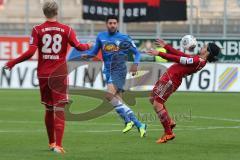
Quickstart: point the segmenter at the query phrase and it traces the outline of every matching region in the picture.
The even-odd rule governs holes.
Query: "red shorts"
[[[165,74],[163,74],[159,80],[158,80],[153,89],[150,96],[150,101],[153,102],[155,100],[160,103],[165,103],[171,94],[176,91],[179,86],[174,85],[173,81],[170,78],[166,72]]]
[[[57,106],[68,103],[68,96],[67,92],[68,86],[66,82],[67,82],[67,77],[65,76],[54,78],[38,78],[39,80],[39,84],[41,96],[41,103],[49,106]]]

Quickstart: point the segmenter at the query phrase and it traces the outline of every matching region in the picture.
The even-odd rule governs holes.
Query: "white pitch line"
[[[90,122],[90,123],[87,121],[66,121],[71,124],[82,125],[107,125],[118,126],[122,126],[122,125],[120,122],[119,124],[115,123],[116,124],[112,123],[108,123],[110,124],[106,123]],[[201,119],[216,120],[221,121],[236,122],[240,122],[240,119],[233,119],[217,117],[198,116],[191,116],[191,118]],[[24,124],[24,123],[29,124],[27,123],[32,124],[43,124],[43,121],[21,121],[0,120],[0,123],[9,123]],[[160,124],[159,125],[149,124],[152,126],[159,126]],[[189,126],[190,127],[198,127],[196,126]],[[189,127],[187,126],[185,126],[185,127]]]
[[[205,127],[191,128],[185,129],[181,128],[177,128],[173,130],[182,131],[189,131],[204,130],[208,130],[225,129],[240,129],[240,126],[230,126],[228,127],[224,126],[208,126],[210,127]],[[76,130],[78,131],[74,130],[76,131],[65,131],[68,133],[103,133],[116,132],[120,132],[121,134],[121,130]],[[0,130],[0,133],[39,133],[46,132],[45,130]],[[147,131],[160,131],[164,130],[160,128],[158,129],[148,129]]]
[[[76,125],[83,126],[87,125],[89,126],[93,125],[100,126],[122,126],[124,125],[120,122],[121,123],[105,123],[93,122],[89,122],[83,121],[85,122],[77,121],[67,121],[67,126],[70,125]],[[14,121],[4,120],[0,120],[0,123],[17,124],[39,124],[43,125],[44,123],[44,121]],[[153,126],[160,127],[161,125],[159,121],[159,124],[153,124],[147,123],[148,126]],[[176,125],[179,127],[184,127],[188,128],[195,127],[199,127],[197,126],[190,126]]]
[[[200,116],[190,116],[193,118],[205,119],[212,120],[226,121],[233,122],[240,122],[240,119],[236,119],[222,118],[214,117]]]
[[[124,125],[120,122],[121,123],[107,123],[91,122],[71,121],[66,122],[69,123],[66,125],[75,125],[84,126],[88,125],[105,126],[122,126]],[[217,126],[209,127],[190,126],[177,125],[177,129],[174,130],[187,130],[186,128],[188,128],[191,130],[196,130],[213,129],[232,129],[237,128],[238,130],[238,126],[232,127],[215,127]],[[232,122],[240,122],[240,120],[238,119],[220,118],[216,117],[198,116],[192,116],[192,118],[204,119],[213,120],[223,121]],[[24,121],[6,120],[0,120],[0,123],[21,124],[42,124],[43,126],[44,122],[42,121]],[[119,132],[119,130],[112,130],[108,131],[105,130],[101,131],[82,131],[79,133],[85,132],[90,133],[112,132]],[[154,124],[148,123],[148,126],[151,127],[161,127],[161,125],[159,124]],[[150,131],[154,131],[156,130],[154,129],[147,129]],[[6,132],[0,130],[0,133]],[[19,131],[13,131],[15,134],[15,132],[17,133]],[[185,128],[186,129],[179,129],[181,128]],[[159,129],[158,129],[155,131],[159,131]],[[31,131],[34,132],[36,131]],[[22,132],[21,130],[20,132]]]
[[[120,123],[105,123],[91,122],[83,121],[85,122],[77,121],[68,121],[69,125],[93,125],[110,126],[122,126],[122,124]],[[235,119],[223,118],[215,117],[199,116],[191,116],[192,118],[201,119],[216,120],[221,121],[236,122],[240,122],[240,119]],[[8,123],[25,124],[43,124],[43,121],[14,121],[4,120],[0,120],[0,123]],[[148,122],[148,126],[160,126],[160,124],[158,125],[159,124],[154,125],[156,124],[149,124]],[[182,127],[199,127],[197,126],[180,126]],[[181,125],[177,125],[179,126]]]
[[[204,128],[206,127],[192,128],[185,129],[177,128],[173,130],[182,131],[188,131],[203,130],[208,130],[223,129],[240,129],[240,126],[233,126],[229,127],[220,126],[216,127],[208,127]],[[80,132],[76,132],[77,133],[101,133],[116,132],[121,132],[121,130],[94,130],[96,131],[89,130],[85,130],[87,131]],[[149,131],[161,131],[164,129],[147,129],[147,133]],[[74,133],[74,132],[76,131],[72,132]]]

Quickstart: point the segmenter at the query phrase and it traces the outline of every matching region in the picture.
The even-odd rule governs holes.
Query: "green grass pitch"
[[[170,113],[177,122],[177,126],[175,130],[176,138],[168,143],[159,145],[155,143],[156,139],[162,134],[163,130],[150,105],[147,98],[138,98],[136,106],[131,107],[137,114],[140,118],[148,124],[148,132],[147,137],[141,139],[138,132],[135,128],[126,134],[121,133],[123,124],[114,111],[103,116],[89,121],[81,122],[67,122],[65,131],[64,142],[64,146],[67,153],[64,155],[58,155],[47,150],[47,137],[44,124],[44,108],[40,103],[39,90],[0,90],[0,160],[47,160],[51,159],[82,160],[149,160],[157,160],[161,159],[170,160],[228,160],[236,160],[240,159],[240,154],[239,150],[240,142],[240,118],[239,93],[203,93],[179,92],[170,97],[167,106]],[[85,97],[73,96],[72,98],[74,102],[71,109],[72,113],[86,112],[98,104],[99,100]]]

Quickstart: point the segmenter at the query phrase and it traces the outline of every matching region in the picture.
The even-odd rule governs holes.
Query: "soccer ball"
[[[195,37],[191,35],[184,35],[186,36],[182,37],[180,44],[181,42],[181,46],[184,50],[193,51],[194,49],[197,45],[197,41]]]

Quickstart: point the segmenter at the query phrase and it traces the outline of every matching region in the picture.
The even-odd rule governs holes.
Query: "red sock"
[[[168,115],[165,109],[163,107],[163,109],[157,112],[158,118],[159,116],[160,121],[162,124],[164,128],[165,132],[165,133],[169,135],[170,134],[172,134],[172,132],[171,128],[169,124],[170,124],[170,122],[168,118]]]
[[[163,106],[167,114],[168,119],[171,124],[171,120],[172,120],[170,116],[169,115],[168,111],[165,105]]]
[[[45,124],[47,131],[49,142],[49,144],[54,143],[55,143],[55,139],[54,134],[55,136],[54,129],[54,111],[52,106],[46,106],[45,117]]]
[[[55,129],[56,141],[56,145],[62,147],[62,141],[64,133],[65,123],[65,119],[64,108],[62,107],[56,107],[55,112]]]

